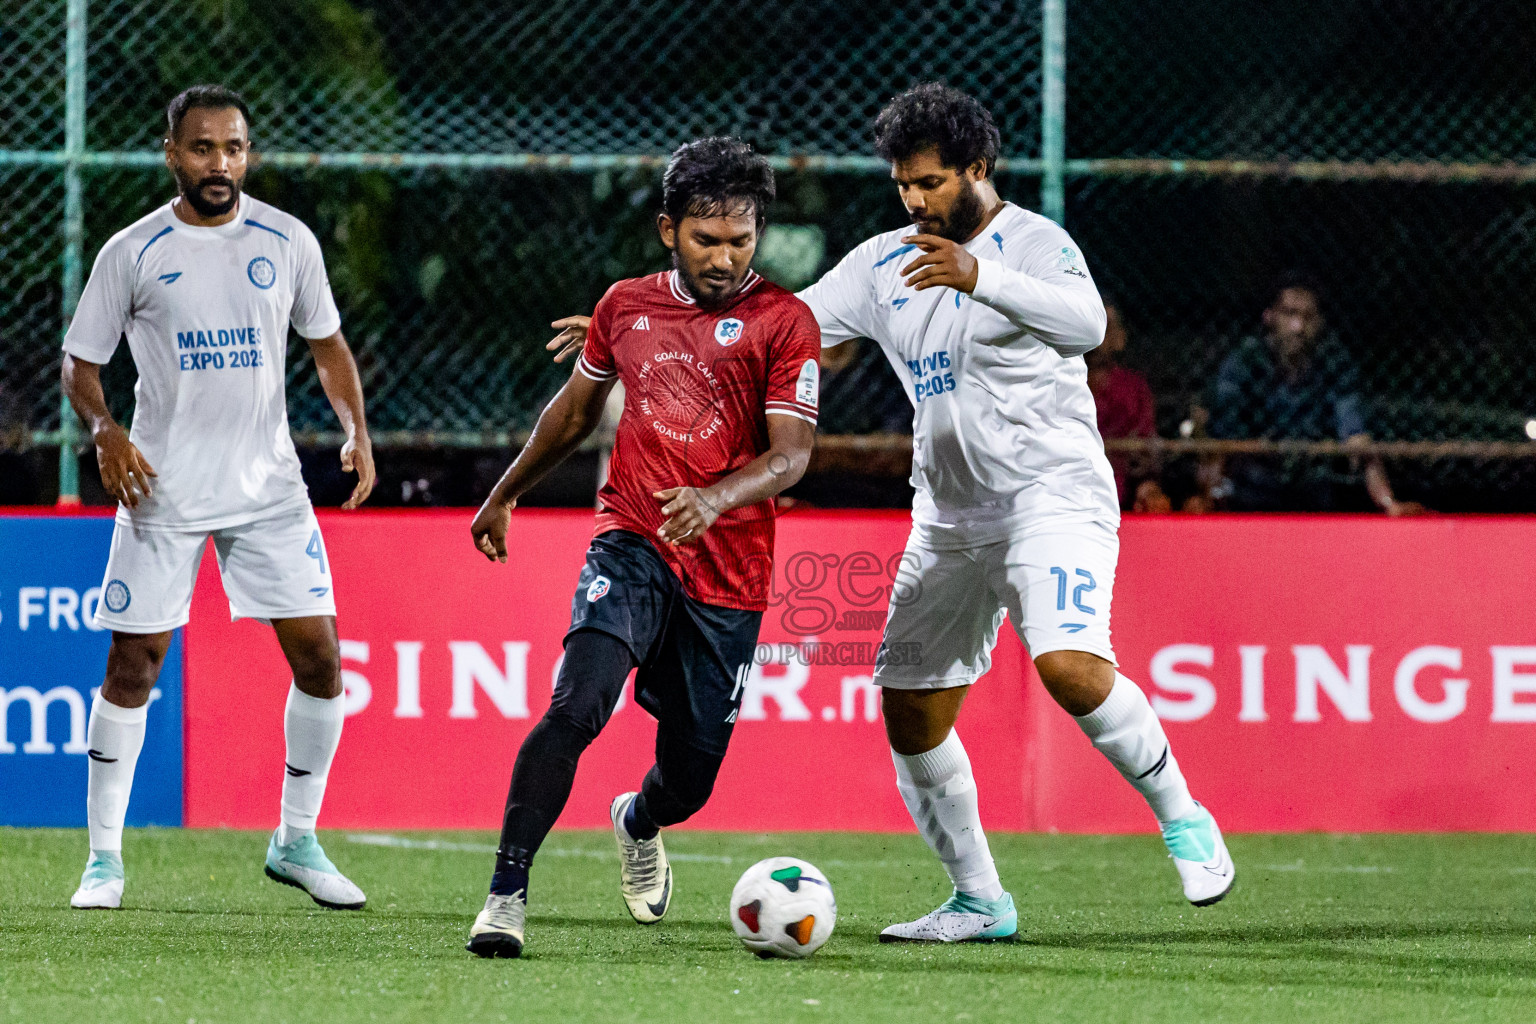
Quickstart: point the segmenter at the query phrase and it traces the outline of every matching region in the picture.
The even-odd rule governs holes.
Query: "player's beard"
[[[173,172],[181,195],[200,216],[207,218],[222,216],[236,208],[242,191],[243,179],[208,177],[195,182],[179,168],[174,168]],[[203,196],[203,189],[213,184],[222,184],[230,187],[230,195],[225,201],[216,203],[208,200]]]
[[[706,290],[702,283],[688,270],[674,249],[673,254],[673,263],[679,274],[686,289],[701,309],[713,309],[726,305],[738,292],[747,275],[745,272],[740,279],[732,282],[724,293],[712,293]]]
[[[964,243],[975,233],[985,217],[985,206],[974,188],[967,183],[963,185],[943,223],[931,230],[939,236],[958,243]]]

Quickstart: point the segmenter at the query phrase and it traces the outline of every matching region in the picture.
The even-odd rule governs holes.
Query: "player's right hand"
[[[477,549],[491,561],[505,563],[507,559],[506,538],[510,523],[510,512],[516,505],[515,499],[503,502],[491,497],[483,504],[471,524],[471,533]]]
[[[568,357],[579,352],[584,345],[591,319],[590,316],[575,315],[562,318],[551,323],[552,327],[561,329],[559,334],[545,345],[547,350],[555,352],[554,362],[559,363]]]
[[[96,433],[95,441],[102,484],[107,491],[130,509],[136,509],[141,499],[152,494],[150,479],[158,475],[118,424],[113,424]]]

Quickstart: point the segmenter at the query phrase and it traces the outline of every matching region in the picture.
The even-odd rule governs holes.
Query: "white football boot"
[[[1197,803],[1196,813],[1165,825],[1162,830],[1163,838],[1178,872],[1186,898],[1197,907],[1210,906],[1222,900],[1231,890],[1235,882],[1235,868],[1218,826],[1208,811]]]
[[[280,883],[298,888],[310,895],[316,903],[329,909],[348,910],[362,909],[367,900],[362,890],[342,874],[327,857],[313,833],[306,834],[287,847],[278,844],[278,832],[273,833],[266,856],[265,872],[268,877]]]
[[[1017,914],[1011,894],[1005,892],[998,900],[988,901],[956,891],[945,903],[935,910],[914,921],[889,926],[880,933],[879,941],[883,943],[904,942],[1012,942],[1017,940]]]
[[[92,855],[84,872],[79,887],[70,900],[71,906],[78,909],[116,909],[120,907],[124,887],[125,875],[120,852],[92,851]]]
[[[483,958],[519,958],[524,942],[526,919],[526,902],[524,892],[520,891],[512,895],[488,895],[484,909],[477,915],[465,949]]]
[[[630,791],[615,798],[610,806],[610,815],[621,861],[621,894],[634,920],[642,924],[658,923],[667,912],[672,894],[672,874],[660,834],[649,840],[636,840],[630,836],[623,823],[626,811],[639,794]]]

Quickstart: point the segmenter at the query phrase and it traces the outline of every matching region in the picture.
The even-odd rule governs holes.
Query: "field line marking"
[[[345,840],[355,844],[400,849],[477,853],[496,853],[497,846],[489,844],[467,843],[433,840],[421,840],[385,834],[348,834]],[[539,850],[539,856],[578,857],[609,860],[617,860],[617,855],[612,851],[578,848],[544,847]],[[672,853],[668,859],[685,862],[718,863],[728,865],[735,862],[730,856]]]
[[[497,846],[489,844],[415,839],[387,834],[361,833],[350,833],[345,836],[347,842],[359,845],[398,849],[473,853],[480,854],[496,852]],[[570,857],[616,860],[618,856],[613,851],[577,848],[545,847],[539,851],[539,856]],[[687,863],[710,863],[728,866],[738,863],[747,864],[747,859],[723,855],[714,855],[687,853],[668,853],[669,860]],[[872,867],[891,868],[908,866],[907,862],[884,860],[862,860],[826,859],[818,863],[832,867]]]
[[[1313,872],[1367,874],[1382,873],[1395,873],[1398,868],[1388,865],[1327,865],[1309,866],[1300,860],[1290,863],[1257,865],[1257,870],[1276,872]]]

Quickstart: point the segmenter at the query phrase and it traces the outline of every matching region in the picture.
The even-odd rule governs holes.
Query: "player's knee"
[[[325,699],[330,699],[340,695],[343,690],[340,679],[340,660],[339,647],[333,644],[317,643],[295,652],[290,660],[295,686],[302,692],[308,695]]]
[[[121,707],[139,707],[147,702],[159,675],[168,647],[168,636],[150,635],[114,634],[109,654],[102,695],[106,700]]]
[[[602,715],[598,709],[556,704],[551,706],[542,719],[548,728],[555,729],[580,744],[583,749],[594,741],[606,722],[606,717]]]
[[[1102,703],[1113,686],[1115,675],[1114,665],[1102,658],[1087,652],[1064,650],[1044,653],[1035,659],[1035,666],[1046,689],[1062,708],[1077,717],[1091,713]]]
[[[897,753],[910,756],[926,752],[941,744],[952,730],[963,693],[963,689],[936,691],[915,691],[883,688],[881,706],[889,743]]]

